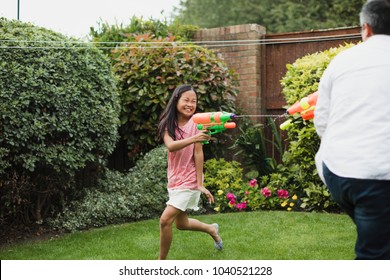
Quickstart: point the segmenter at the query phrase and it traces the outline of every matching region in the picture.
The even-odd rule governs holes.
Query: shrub
[[[320,140],[316,133],[312,120],[304,121],[298,116],[289,116],[293,124],[287,128],[289,145],[287,150],[283,155],[283,165],[278,166],[278,173],[284,178],[284,182],[301,195],[302,202],[301,207],[308,210],[328,210],[337,205],[331,200],[328,191],[318,176],[314,159],[319,147]],[[283,88],[282,91],[289,106],[304,97],[316,91],[323,72],[333,57],[340,52],[352,46],[346,45],[338,48],[333,48],[319,53],[311,54],[296,60],[293,64],[287,66],[287,72],[281,82]],[[271,177],[270,184],[273,183]]]
[[[268,210],[282,210],[286,209],[288,211],[296,210],[301,202],[298,198],[297,194],[286,189],[283,185],[276,187],[271,185],[267,185],[268,180],[267,176],[263,176],[260,183],[255,179],[251,179],[248,183],[242,184],[241,187],[234,190],[230,190],[226,191],[220,190],[217,193],[218,206],[214,210],[223,212],[234,211],[245,211]]]
[[[214,210],[218,212],[248,211],[261,210],[279,210],[286,209],[290,211],[296,209],[300,203],[298,196],[294,191],[289,189],[283,180],[276,180],[278,174],[273,174],[261,177],[260,184],[256,179],[252,179],[248,182],[243,179],[243,170],[240,163],[236,161],[227,161],[223,159],[210,159],[205,162],[204,166],[205,170],[204,177],[204,186],[214,194],[215,204]],[[268,184],[270,177],[274,179],[272,184]]]
[[[0,119],[1,129],[0,139],[1,147],[0,151],[1,213],[1,218],[9,218],[14,221],[20,219],[27,222],[32,219],[39,222],[59,204],[60,200],[71,192],[76,172],[88,166],[100,166],[112,151],[118,138],[118,124],[119,100],[116,85],[109,61],[98,49],[66,37],[55,32],[17,21],[10,21],[0,18],[1,47],[0,52],[0,98],[1,110]]]
[[[83,198],[79,200],[71,202],[59,216],[49,222],[54,229],[73,231],[96,227],[158,217],[165,207],[165,203],[167,200],[167,192],[166,188],[167,182],[167,151],[165,147],[161,146],[152,150],[136,163],[136,166],[126,174],[115,171],[106,170],[105,177],[100,180],[95,189],[85,189],[85,194]]]
[[[205,171],[204,174],[204,186],[213,194],[215,201],[215,207],[217,211],[225,212],[231,210],[225,202],[225,197],[228,192],[240,190],[244,184],[243,177],[243,170],[240,163],[236,161],[227,161],[221,158],[222,159],[212,159],[205,161],[204,166]]]

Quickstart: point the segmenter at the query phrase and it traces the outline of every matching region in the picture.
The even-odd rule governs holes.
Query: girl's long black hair
[[[178,101],[184,92],[191,90],[194,91],[191,85],[184,84],[177,87],[175,89],[165,109],[162,113],[159,120],[158,129],[158,135],[160,140],[163,139],[165,131],[166,130],[168,131],[168,135],[174,140],[177,140],[175,132],[177,130],[182,131],[178,126],[177,117],[177,105]]]

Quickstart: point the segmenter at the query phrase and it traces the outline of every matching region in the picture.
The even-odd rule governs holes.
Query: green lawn
[[[192,260],[318,260],[354,260],[354,245],[356,237],[355,227],[351,220],[345,215],[336,214],[266,211],[248,212],[195,216],[200,220],[207,223],[218,223],[220,227],[220,234],[224,243],[224,250],[218,251],[214,248],[212,238],[205,233],[174,230],[173,235],[173,241],[169,255],[169,259]],[[47,240],[29,242],[1,248],[0,259],[5,260],[153,260],[157,259],[159,247],[159,223],[158,219],[143,221],[113,226],[65,235]]]

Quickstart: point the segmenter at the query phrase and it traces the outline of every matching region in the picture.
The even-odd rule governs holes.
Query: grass
[[[213,246],[213,241],[207,233],[173,230],[173,240],[168,259],[193,260],[338,260],[354,260],[354,245],[356,237],[355,227],[350,219],[346,215],[336,214],[268,211],[260,211],[196,216],[200,220],[207,223],[218,223],[220,227],[220,233],[224,243],[223,251],[217,251]],[[64,235],[46,240],[28,242],[0,248],[0,259],[5,260],[154,260],[158,257],[159,243],[159,223],[158,219],[144,221],[112,226]]]

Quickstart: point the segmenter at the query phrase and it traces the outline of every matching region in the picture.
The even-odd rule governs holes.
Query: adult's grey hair
[[[381,34],[390,35],[390,0],[368,0],[363,6],[360,15],[360,22],[361,26],[366,22],[372,29],[374,34]]]

